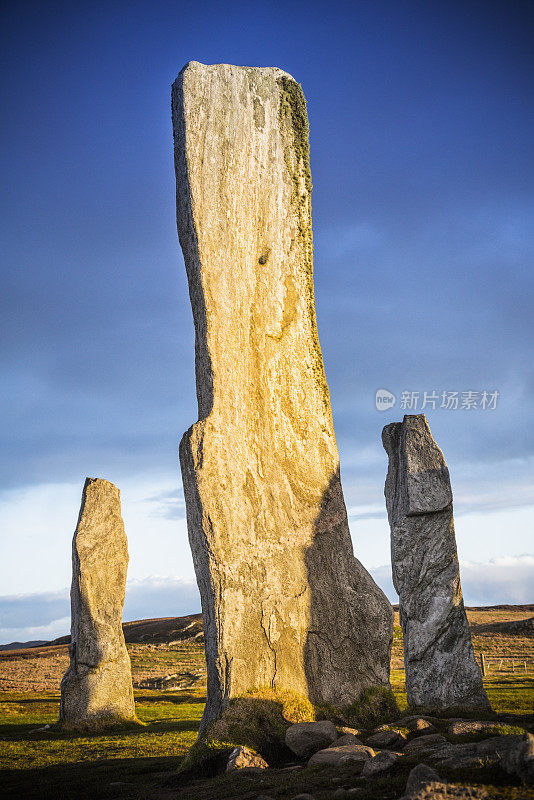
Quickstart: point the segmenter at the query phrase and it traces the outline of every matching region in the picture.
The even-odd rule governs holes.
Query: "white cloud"
[[[534,602],[534,555],[526,554],[519,556],[505,556],[481,563],[466,561],[460,562],[461,579],[464,601],[467,606],[477,606],[511,604],[528,604]],[[398,603],[398,597],[393,586],[390,565],[384,565],[370,570],[375,581],[386,594],[391,602]]]
[[[70,633],[70,621],[69,590],[65,588],[57,592],[47,592],[19,595],[0,596],[0,643],[38,639],[52,639]],[[150,576],[143,579],[134,579],[127,581],[123,619],[127,621],[170,616],[182,616],[200,611],[200,598],[194,578],[166,576]]]
[[[53,621],[46,625],[15,628],[11,627],[0,627],[0,642],[5,644],[17,641],[24,642],[38,640],[49,641],[70,633],[70,615]]]
[[[485,563],[461,562],[461,574],[465,605],[523,604],[534,603],[534,555],[525,554],[518,556],[505,556],[493,559]]]
[[[527,554],[519,556],[505,556],[481,563],[467,561],[461,562],[462,588],[466,605],[524,604],[534,602],[534,555]],[[4,596],[0,598],[0,643],[38,639],[52,639],[68,633],[70,627],[68,589],[59,592]],[[195,580],[189,577],[155,576],[127,581],[124,620],[186,615],[200,611],[200,599]],[[372,576],[392,602],[399,602],[392,583],[391,565],[383,565],[370,570]]]

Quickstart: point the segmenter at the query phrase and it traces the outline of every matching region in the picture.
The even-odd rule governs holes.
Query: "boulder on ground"
[[[475,787],[468,785],[454,785],[437,782],[431,782],[421,788],[403,796],[400,800],[492,800],[484,788]]]
[[[228,772],[240,769],[248,768],[257,769],[264,769],[268,768],[267,762],[259,755],[252,750],[244,746],[237,746],[231,753],[228,759],[226,770]]]
[[[366,761],[362,773],[362,777],[369,777],[386,771],[392,767],[398,759],[398,754],[385,750],[378,753],[373,757]]]
[[[285,736],[285,743],[289,749],[299,757],[306,758],[318,751],[332,744],[338,739],[336,726],[330,721],[316,721],[312,722],[297,723],[290,726],[287,730]]]
[[[490,729],[495,727],[498,723],[494,721],[482,721],[463,719],[452,720],[447,729],[448,734],[457,736],[462,735],[468,735],[479,732],[485,729]]]
[[[375,751],[371,748],[363,745],[348,745],[337,747],[335,745],[315,753],[308,762],[308,766],[312,766],[321,764],[332,765],[354,764],[363,766],[366,761],[376,755]]]
[[[426,735],[422,735],[407,742],[402,751],[407,754],[428,752],[442,748],[451,745],[446,738],[440,734],[430,734]]]
[[[381,748],[402,748],[406,742],[406,736],[402,733],[394,729],[388,729],[386,730],[379,731],[366,738],[366,744],[372,747]]]
[[[418,791],[431,782],[439,782],[440,778],[436,770],[423,763],[418,764],[410,771],[406,787],[406,794],[410,794]]]
[[[525,774],[532,768],[532,739],[520,734],[513,734],[488,738],[481,741],[457,744],[448,744],[435,750],[429,757],[436,765],[453,770],[462,769],[468,769],[498,765],[514,774],[513,770],[517,768]]]
[[[396,720],[395,725],[399,727],[407,728],[412,733],[419,732],[432,733],[436,731],[436,727],[428,718],[416,715],[412,715]]]
[[[520,740],[513,743],[503,757],[501,764],[504,769],[510,774],[528,783],[534,782],[534,735],[527,732]]]
[[[355,734],[352,733],[345,733],[336,740],[332,745],[333,746],[358,745],[364,744]]]

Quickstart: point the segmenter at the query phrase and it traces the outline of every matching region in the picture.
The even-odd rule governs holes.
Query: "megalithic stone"
[[[384,447],[389,457],[389,465],[385,487],[385,496],[391,532],[391,548],[394,585],[399,595],[400,621],[403,630],[406,683],[408,704],[414,707],[444,710],[473,708],[489,709],[490,705],[483,687],[481,672],[476,662],[462,596],[453,517],[452,494],[448,469],[442,452],[434,440],[424,414],[404,416],[403,422],[389,424],[383,429],[382,438]]]
[[[180,452],[190,542],[202,600],[209,693],[202,726],[222,712],[228,698],[262,686],[291,690],[307,696],[313,701],[345,705],[357,700],[368,686],[389,686],[389,660],[392,632],[391,605],[361,565],[354,559],[340,479],[337,447],[316,324],[312,268],[311,187],[306,106],[302,90],[290,75],[277,68],[253,68],[190,62],[175,81],[172,94],[179,240],[184,254],[195,326],[196,377],[199,419],[183,436]]]
[[[70,664],[61,682],[60,722],[69,727],[98,727],[135,719],[135,713],[130,660],[126,647],[122,627],[122,617],[128,560],[127,540],[121,515],[120,491],[107,480],[86,478],[79,516],[72,547],[71,627]]]

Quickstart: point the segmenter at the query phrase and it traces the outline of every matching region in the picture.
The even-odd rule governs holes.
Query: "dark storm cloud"
[[[221,11],[217,4],[182,4],[179,10],[157,2],[150,5],[113,4],[108,10],[70,8],[61,14],[31,3],[6,13],[2,92],[6,118],[1,157],[4,165],[2,336],[4,391],[0,409],[5,428],[3,488],[120,470],[138,473],[176,470],[177,440],[196,417],[193,365],[193,332],[184,270],[175,232],[169,85],[185,61],[258,63],[258,40],[269,43],[260,57],[293,73],[305,86],[311,124],[317,311],[347,494],[352,502],[373,503],[381,494],[386,459],[379,443],[382,425],[404,413],[397,405],[392,413],[379,414],[374,407],[375,390],[500,390],[496,412],[430,411],[430,426],[449,460],[470,480],[478,462],[521,462],[533,454],[532,396],[534,381],[531,341],[534,238],[531,223],[534,206],[531,143],[533,58],[526,33],[533,18],[530,5],[464,3],[452,12],[424,3],[322,4],[286,9],[283,26],[269,10],[234,2]],[[182,513],[176,497],[159,499],[159,512],[171,516]]]

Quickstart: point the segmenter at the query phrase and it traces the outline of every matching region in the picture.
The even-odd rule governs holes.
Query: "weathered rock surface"
[[[501,765],[506,772],[528,783],[534,783],[534,735],[530,733],[525,733],[520,740],[511,745],[505,753],[502,759]]]
[[[395,753],[385,750],[378,753],[373,757],[365,762],[362,773],[362,777],[370,777],[384,772],[390,769],[398,759],[399,756]]]
[[[358,744],[364,744],[355,734],[351,733],[345,733],[333,742],[336,746],[340,746]]]
[[[449,745],[448,740],[440,734],[429,734],[427,735],[422,735],[408,742],[403,748],[403,752],[407,754],[416,753],[418,754],[424,752],[430,751]]]
[[[516,762],[525,764],[525,774],[533,768],[529,755],[529,747],[532,747],[532,741],[520,734],[493,737],[477,742],[454,744],[447,743],[447,745],[438,747],[428,756],[438,767],[442,766],[451,770],[460,769],[471,769],[476,767],[497,765],[510,772],[514,772],[512,765]]]
[[[457,719],[451,721],[447,729],[447,733],[455,736],[473,734],[489,728],[494,728],[498,723],[494,721],[483,721],[463,719]]]
[[[465,785],[453,785],[437,782],[430,782],[420,789],[403,796],[400,800],[491,800],[487,792],[484,788]]]
[[[290,75],[276,68],[256,68],[190,63],[183,69],[173,87],[173,101],[178,231],[186,265],[195,326],[196,377],[199,419],[182,438],[180,454],[190,540],[203,609],[208,677],[208,699],[201,727],[219,714],[229,698],[263,685],[290,690],[316,701],[343,706],[357,700],[368,686],[388,686],[392,619],[390,603],[353,555],[339,472],[339,461],[316,323],[312,269],[311,189],[306,108],[301,88]]]
[[[285,743],[290,750],[298,756],[305,758],[317,751],[329,746],[338,739],[337,730],[334,724],[329,721],[315,721],[317,722],[299,723],[291,725],[287,730],[285,736]]]
[[[490,709],[489,703],[483,687],[481,674],[475,658],[462,597],[453,521],[452,495],[448,469],[441,451],[433,439],[425,415],[405,415],[403,423],[392,423],[384,428],[382,436],[384,447],[390,459],[385,488],[386,502],[391,531],[393,582],[399,595],[400,621],[404,636],[404,652],[408,703],[413,707],[447,710],[462,708]]]
[[[390,747],[402,748],[406,741],[406,736],[399,731],[392,729],[379,731],[366,738],[366,744],[373,747],[382,748],[392,748]]]
[[[406,717],[396,720],[395,724],[400,727],[407,728],[410,732],[427,733],[432,733],[436,731],[435,727],[427,718],[414,715]]]
[[[107,480],[86,478],[80,511],[72,547],[71,624],[70,665],[61,683],[60,722],[68,726],[97,726],[135,719],[135,714],[130,661],[121,624],[128,562],[127,540],[121,515],[119,490]]]
[[[432,768],[422,763],[417,765],[410,771],[406,787],[406,794],[416,793],[425,787],[429,782],[439,782],[440,778],[437,772]]]
[[[267,762],[259,755],[245,746],[237,746],[231,753],[228,760],[226,770],[228,772],[240,769],[248,768],[253,770],[258,769],[264,769],[268,768]]]
[[[346,745],[341,747],[334,746],[318,751],[309,760],[307,765],[311,766],[319,764],[336,765],[349,763],[363,766],[365,762],[377,754],[372,748],[362,745]]]

